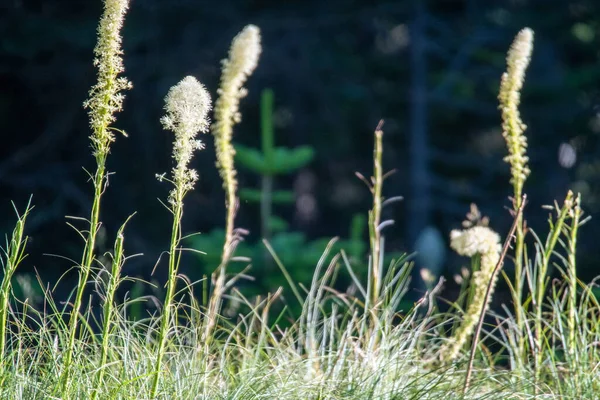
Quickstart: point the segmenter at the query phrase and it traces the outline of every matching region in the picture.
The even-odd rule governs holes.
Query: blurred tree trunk
[[[406,196],[408,203],[407,243],[409,247],[413,246],[418,236],[430,222],[431,206],[430,174],[429,169],[429,150],[427,116],[427,69],[425,28],[426,6],[426,0],[414,0],[414,19],[410,29],[410,56],[411,78],[410,107],[410,165],[410,190]]]

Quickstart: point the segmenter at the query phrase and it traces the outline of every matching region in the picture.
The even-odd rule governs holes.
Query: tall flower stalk
[[[124,71],[122,59],[121,39],[120,32],[128,6],[129,0],[104,0],[104,11],[98,27],[98,40],[94,52],[95,56],[94,63],[97,69],[97,83],[90,89],[89,98],[83,105],[88,111],[92,133],[90,137],[94,156],[96,160],[96,170],[92,178],[94,190],[94,197],[89,222],[89,228],[79,269],[78,284],[69,320],[69,330],[67,347],[64,354],[62,374],[60,380],[60,390],[64,394],[68,388],[81,305],[86,284],[89,278],[95,255],[96,236],[99,228],[99,219],[101,198],[107,181],[106,162],[111,143],[115,140],[114,133],[116,129],[111,126],[115,119],[115,114],[122,109],[123,96],[122,91],[130,88],[131,84],[127,79],[118,76]]]
[[[165,108],[166,114],[161,121],[166,129],[174,132],[173,156],[175,163],[170,179],[160,175],[159,180],[165,179],[171,182],[174,186],[170,193],[169,198],[170,209],[173,215],[172,231],[169,252],[169,261],[167,287],[158,338],[157,359],[154,367],[151,394],[151,398],[155,398],[158,390],[162,365],[167,344],[171,318],[174,312],[173,307],[181,253],[179,249],[181,238],[181,221],[183,213],[183,201],[186,194],[193,189],[198,177],[197,172],[189,167],[194,151],[204,148],[202,142],[195,138],[199,132],[207,132],[209,125],[208,114],[211,108],[211,98],[204,86],[193,77],[189,76],[170,89],[165,99]]]
[[[526,154],[527,140],[524,134],[526,126],[521,120],[519,111],[520,95],[523,86],[526,70],[529,64],[533,47],[533,30],[526,28],[518,33],[513,42],[507,56],[507,71],[502,75],[499,94],[500,108],[502,112],[503,127],[503,136],[507,144],[509,154],[504,159],[511,166],[511,183],[513,187],[513,206],[517,221],[515,239],[515,275],[513,295],[517,324],[521,328],[523,321],[522,310],[523,274],[525,232],[523,216],[516,214],[521,207],[524,183],[530,173],[528,165],[528,158]],[[524,338],[519,337],[519,353],[523,355]]]
[[[208,309],[205,335],[208,339],[220,306],[220,302],[225,281],[225,269],[235,247],[234,224],[237,202],[237,183],[234,162],[235,149],[231,143],[234,125],[240,122],[239,102],[248,92],[243,86],[247,79],[253,72],[257,66],[261,50],[259,27],[248,25],[233,39],[229,52],[228,58],[222,61],[222,72],[220,86],[218,92],[219,96],[215,104],[214,122],[212,129],[215,140],[218,170],[222,179],[226,195],[226,223],[225,238],[221,262],[218,268],[217,275]]]

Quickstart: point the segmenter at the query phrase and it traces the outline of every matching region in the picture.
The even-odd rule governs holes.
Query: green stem
[[[157,393],[160,379],[160,374],[167,342],[168,336],[169,325],[171,317],[171,310],[176,288],[178,267],[179,266],[180,254],[177,249],[181,238],[181,222],[183,211],[183,200],[184,194],[179,188],[173,212],[173,218],[172,233],[169,252],[169,268],[167,286],[167,291],[163,307],[163,312],[159,334],[159,346],[157,352],[157,360],[155,366],[150,398],[155,398]]]
[[[220,308],[225,283],[226,267],[233,253],[235,244],[234,231],[234,227],[237,210],[237,200],[236,193],[237,183],[235,179],[235,170],[233,166],[233,157],[235,150],[230,140],[232,126],[228,125],[224,130],[229,134],[222,133],[217,139],[219,143],[220,151],[220,157],[230,159],[230,162],[219,162],[225,186],[226,198],[226,220],[225,239],[223,247],[221,261],[217,271],[217,276],[209,302],[205,322],[204,343],[206,347],[209,344],[212,330],[216,322],[217,315]]]
[[[270,240],[271,234],[271,225],[270,223],[272,211],[272,201],[273,179],[271,175],[263,175],[261,181],[261,199],[260,203],[261,223],[261,230],[262,238],[266,240]]]
[[[121,271],[123,260],[123,247],[124,237],[123,232],[125,225],[124,223],[119,230],[115,241],[113,258],[110,278],[106,290],[106,296],[103,307],[103,325],[101,351],[101,359],[96,379],[95,389],[90,399],[94,400],[97,398],[104,375],[108,357],[109,345],[109,337],[112,326],[112,320],[115,296],[116,290],[119,284]]]
[[[262,151],[266,161],[267,165],[272,166],[274,159],[274,137],[273,114],[274,95],[272,89],[266,89],[262,91],[261,102],[261,137]]]
[[[576,257],[577,235],[581,213],[581,206],[580,208],[581,197],[578,193],[573,210],[572,219],[570,230],[568,256],[568,274],[569,290],[568,313],[568,329],[569,333],[568,338],[568,351],[571,357],[571,362],[574,362],[574,356],[576,348],[576,318],[577,296],[577,284],[576,261]]]
[[[99,217],[101,197],[104,189],[105,174],[106,154],[100,154],[96,155],[97,167],[93,180],[94,190],[94,197],[90,220],[88,235],[86,240],[81,264],[79,272],[78,283],[75,299],[69,321],[69,337],[67,346],[64,357],[63,370],[60,380],[61,393],[64,395],[68,388],[70,377],[70,372],[76,337],[81,306],[86,284],[90,274],[95,252],[96,237],[99,226]]]
[[[226,180],[227,184],[226,188],[227,194],[227,206],[226,229],[225,240],[223,248],[222,259],[217,271],[217,277],[210,300],[205,321],[205,330],[203,340],[207,349],[209,344],[212,330],[216,322],[220,307],[225,283],[226,267],[232,255],[234,248],[234,221],[236,213],[236,205],[235,186],[233,183],[233,170],[227,170],[228,176],[231,172],[231,179]]]
[[[273,90],[269,89],[262,90],[261,101],[261,141],[263,156],[268,167],[271,168],[274,166],[274,138],[273,115],[274,95]],[[261,185],[260,211],[261,219],[261,234],[263,239],[269,241],[271,237],[272,196],[273,186],[273,176],[266,171],[262,174]],[[272,266],[268,252],[263,252],[265,266]]]
[[[369,216],[370,228],[369,230],[370,234],[371,260],[372,264],[371,291],[371,303],[373,307],[379,299],[381,283],[381,263],[381,242],[380,225],[382,202],[382,186],[383,182],[382,163],[382,155],[383,151],[382,140],[383,132],[381,129],[382,122],[380,122],[375,132],[375,140],[373,162],[374,160],[374,174],[372,184],[373,206]]]
[[[516,358],[519,365],[519,370],[524,365],[523,360],[525,353],[524,317],[522,304],[523,280],[523,264],[525,243],[525,238],[523,214],[517,214],[515,237],[515,257],[514,261],[515,269],[515,279],[514,284],[513,301],[518,335],[518,355]],[[514,191],[514,211],[517,212],[522,206],[523,199],[521,186],[515,186]]]

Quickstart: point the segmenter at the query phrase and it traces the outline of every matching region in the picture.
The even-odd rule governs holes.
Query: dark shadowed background
[[[353,172],[371,175],[373,131],[379,119],[384,119],[384,168],[397,170],[384,187],[385,196],[402,195],[406,199],[385,211],[397,224],[386,229],[386,249],[412,252],[422,232],[435,232],[447,243],[448,232],[459,226],[471,202],[476,202],[495,230],[505,235],[512,220],[505,208],[511,191],[496,97],[507,50],[515,34],[526,25],[535,31],[534,53],[522,97],[522,117],[526,124],[532,173],[525,186],[530,200],[526,213],[530,226],[545,235],[547,212],[540,207],[562,199],[569,188],[582,193],[584,209],[593,217],[600,212],[600,2],[593,0],[538,0],[288,1],[274,0],[252,1],[132,0],[123,35],[125,74],[134,83],[115,125],[130,135],[116,138],[108,164],[111,175],[102,210],[103,231],[98,250],[110,250],[116,229],[129,214],[138,211],[126,232],[127,254],[145,253],[126,264],[125,273],[150,279],[151,270],[170,239],[170,215],[158,201],[167,197],[169,186],[156,180],[155,174],[170,171],[171,134],[161,129],[162,101],[169,88],[189,73],[197,77],[216,96],[221,63],[235,34],[250,22],[261,28],[264,49],[258,68],[248,83],[249,94],[241,103],[242,122],[235,128],[235,143],[260,147],[260,94],[265,87],[274,89],[276,141],[279,146],[312,145],[317,156],[306,168],[277,181],[277,188],[294,190],[300,202],[275,208],[291,225],[289,230],[304,232],[308,238],[347,236],[352,216],[370,208],[370,194]],[[92,169],[87,116],[81,105],[96,77],[92,64],[95,31],[101,11],[101,1],[0,0],[0,232],[9,232],[15,219],[10,200],[22,210],[31,194],[36,207],[28,226],[30,255],[21,272],[39,271],[43,281],[54,281],[74,264],[50,254],[79,259],[82,246],[79,236],[66,224],[65,215],[88,216],[93,194],[84,169]],[[186,201],[184,232],[208,232],[224,225],[224,196],[216,169],[212,137],[204,136],[208,149],[197,153],[194,163],[202,178]],[[599,224],[594,220],[581,230],[579,268],[585,280],[597,274]],[[236,225],[250,229],[249,242],[259,241],[258,205],[242,202]],[[445,273],[452,274],[464,261],[447,252],[443,263]],[[239,169],[241,187],[258,187],[257,175]],[[193,272],[199,259],[186,258],[186,269]],[[65,287],[72,287],[74,274],[65,277]],[[257,264],[251,274],[261,277],[261,267]]]

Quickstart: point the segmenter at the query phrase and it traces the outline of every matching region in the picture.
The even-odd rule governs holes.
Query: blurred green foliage
[[[275,177],[293,173],[308,165],[314,156],[314,151],[311,147],[305,146],[292,149],[284,147],[275,147],[275,135],[273,125],[273,109],[274,95],[272,89],[264,89],[261,98],[261,151],[236,144],[236,165],[259,175],[262,182],[261,189],[247,188],[240,189],[240,198],[250,203],[259,203],[262,226],[261,238],[268,241],[270,245],[295,282],[308,285],[311,279],[315,267],[321,258],[331,238],[308,239],[304,233],[289,231],[289,224],[283,219],[272,214],[272,205],[291,205],[296,201],[294,192],[286,190],[273,190],[273,181]],[[235,256],[251,260],[253,267],[253,274],[260,277],[259,286],[253,290],[263,291],[285,285],[284,274],[274,270],[275,265],[261,240],[253,237],[250,241],[242,241],[236,249]],[[217,250],[222,248],[224,243],[224,230],[216,229],[205,235],[197,235],[187,239],[193,248],[207,253],[198,256],[206,274],[213,273],[210,269],[219,265],[221,254]],[[347,239],[338,240],[333,247],[330,256],[344,249],[354,262],[359,262],[365,253],[366,245],[362,234],[366,226],[363,214],[356,214],[353,219]],[[229,266],[229,273],[240,272],[247,264],[238,261]]]
[[[262,229],[261,233],[264,239],[269,239],[272,231],[282,231],[288,228],[285,221],[272,215],[272,204],[293,204],[295,200],[294,192],[282,190],[273,190],[275,176],[289,175],[307,166],[314,159],[314,148],[307,146],[303,146],[291,149],[286,147],[275,147],[275,139],[273,119],[274,94],[272,89],[264,89],[261,95],[261,143],[262,151],[236,144],[236,154],[235,158],[236,164],[261,176],[261,189],[243,188],[240,192],[240,199],[260,204],[260,216]]]

